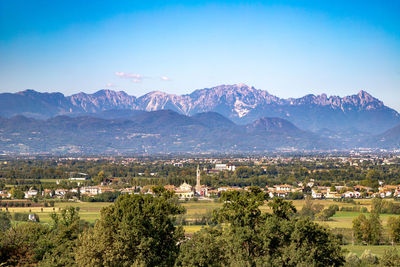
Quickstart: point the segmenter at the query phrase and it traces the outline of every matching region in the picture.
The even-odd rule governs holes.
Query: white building
[[[80,190],[81,194],[83,194],[96,195],[100,193],[100,187],[96,186],[87,186],[85,187],[81,187]]]
[[[38,195],[38,191],[34,189],[30,188],[29,191],[25,192],[25,198],[29,198],[36,197]]]
[[[181,184],[175,192],[181,200],[182,199],[189,198],[193,198],[194,194],[194,191],[192,190],[192,186],[184,182],[185,183]]]
[[[227,170],[227,164],[215,164],[215,170],[219,171],[223,171]]]

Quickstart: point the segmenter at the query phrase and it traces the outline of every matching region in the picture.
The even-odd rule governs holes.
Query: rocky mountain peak
[[[363,90],[361,90],[358,94],[358,96],[362,103],[375,102],[375,101],[380,102],[380,101],[375,98],[367,92]]]
[[[282,99],[270,94],[266,91],[241,83],[228,85],[225,84],[209,88],[195,90],[191,94],[181,95],[170,94],[159,91],[154,91],[137,98],[122,91],[116,91],[104,89],[92,94],[80,93],[66,97],[60,93],[40,93],[33,90],[28,90],[14,94],[6,93],[0,95],[0,116],[7,117],[20,114],[36,118],[47,118],[62,114],[72,114],[97,113],[109,110],[133,110],[150,111],[170,109],[181,114],[192,115],[203,112],[216,112],[239,124],[246,124],[263,117],[277,117],[285,119],[308,130],[315,131],[323,128],[332,129],[340,129],[354,127],[361,131],[380,132],[384,129],[388,129],[400,123],[400,116],[395,110],[391,109],[365,91],[361,91],[357,94],[345,97],[310,94],[300,98]]]
[[[103,89],[94,93],[93,96],[103,96],[107,97],[120,96],[129,96],[126,92],[122,91],[116,91],[108,89]]]

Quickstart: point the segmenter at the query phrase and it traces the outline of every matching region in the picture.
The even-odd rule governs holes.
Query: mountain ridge
[[[298,150],[310,150],[331,148],[328,141],[301,130],[291,123],[283,119],[277,118],[262,118],[251,124],[243,125],[237,125],[218,113],[209,112],[188,116],[169,110],[160,110],[141,113],[129,118],[115,119],[105,119],[85,116],[81,117],[71,117],[64,115],[57,116],[46,120],[33,119],[18,115],[11,118],[0,118],[0,152],[8,154],[17,153],[59,153],[63,154],[74,153],[88,154],[93,153],[143,153],[198,152],[258,152],[273,151],[285,149]]]
[[[398,112],[384,105],[384,103],[363,90],[356,94],[345,97],[309,94],[299,98],[291,98],[285,99],[272,95],[267,91],[241,84],[221,85],[209,88],[198,89],[189,94],[179,95],[157,91],[153,91],[138,97],[129,95],[123,91],[115,91],[107,89],[103,89],[91,94],[81,93],[65,96],[61,93],[40,93],[30,89],[13,94],[7,93],[0,94],[0,116],[9,117],[19,114],[30,117],[44,119],[60,115],[70,115],[88,113],[99,113],[109,110],[132,110],[151,111],[169,109],[188,116],[204,112],[216,112],[238,124],[247,124],[263,117],[278,117],[288,120],[296,125],[301,125],[305,130],[316,131],[324,129],[339,131],[351,128],[376,134],[400,124],[400,116]],[[18,106],[17,103],[24,103]]]

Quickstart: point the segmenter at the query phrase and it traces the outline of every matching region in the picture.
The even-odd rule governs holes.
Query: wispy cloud
[[[110,82],[108,83],[106,83],[106,87],[113,87],[116,85]]]
[[[152,79],[156,77],[146,77],[140,74],[135,73],[121,72],[115,72],[114,75],[120,78],[125,79],[129,79],[131,82],[136,83],[140,83],[145,79]],[[172,79],[167,76],[159,76],[159,79],[163,81],[172,81],[170,80]],[[108,84],[107,85],[108,87]]]
[[[131,78],[139,79],[143,79],[143,76],[140,74],[133,73],[121,72],[115,72],[115,74],[117,77],[130,79]]]
[[[115,72],[114,75],[120,78],[127,79],[132,79],[130,80],[134,83],[139,83],[143,81],[143,75],[134,73],[120,72]]]
[[[160,79],[164,81],[171,81],[171,79],[169,77],[165,76],[161,76]]]

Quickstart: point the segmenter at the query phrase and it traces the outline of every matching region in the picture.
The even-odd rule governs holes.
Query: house
[[[326,191],[325,198],[330,199],[335,199],[340,198],[343,196],[337,192],[329,190],[331,189],[329,187]]]
[[[234,172],[236,170],[236,166],[234,165],[229,165],[231,164],[227,165],[227,170],[230,171]]]
[[[169,191],[175,191],[176,189],[177,188],[173,185],[165,185],[164,188]]]
[[[81,187],[80,190],[81,194],[86,195],[96,195],[100,193],[100,187],[96,186],[87,186],[85,187]]]
[[[342,195],[346,198],[359,198],[361,197],[361,193],[357,191],[348,191],[346,192]]]
[[[29,214],[28,216],[28,220],[33,222],[37,222],[37,218],[36,218],[35,214]]]
[[[69,191],[73,193],[78,193],[79,188],[78,190],[78,188],[73,188]]]
[[[223,171],[227,170],[227,164],[215,164],[215,170],[218,171]]]
[[[25,198],[29,198],[36,197],[38,195],[38,191],[32,188],[30,188],[29,191],[25,192]]]
[[[321,191],[312,189],[311,191],[312,195],[311,193],[312,198],[317,199],[323,199],[324,197],[324,195]]]
[[[84,181],[89,180],[88,175],[89,174],[83,173],[77,173],[76,172],[75,177],[73,177],[67,178],[71,181]]]
[[[387,197],[391,197],[395,195],[398,195],[398,192],[400,192],[400,187],[397,185],[386,185],[378,188],[380,196],[383,198]]]
[[[114,189],[110,187],[100,186],[98,192],[100,194],[107,192],[113,192],[114,190]]]
[[[131,194],[135,193],[136,188],[132,188],[134,187],[130,188],[125,188],[120,191],[122,195],[123,194]]]
[[[239,187],[221,187],[217,188],[217,191],[219,192],[228,191],[241,190],[241,188]]]
[[[42,196],[48,196],[52,197],[53,196],[52,191],[53,190],[48,189],[44,189],[44,191],[42,191]]]
[[[10,198],[11,196],[11,194],[5,191],[0,191],[0,198]]]
[[[273,187],[275,192],[276,191],[282,191],[291,192],[293,190],[293,186],[287,184],[284,184],[280,185],[274,185]]]
[[[63,196],[70,190],[66,189],[56,189],[55,191],[55,195],[58,196]]]
[[[275,190],[273,191],[269,191],[269,195],[271,198],[276,197],[286,198],[289,195],[290,191],[279,190]]]
[[[175,163],[174,162],[173,166],[178,167],[183,167],[183,163],[179,162]]]

